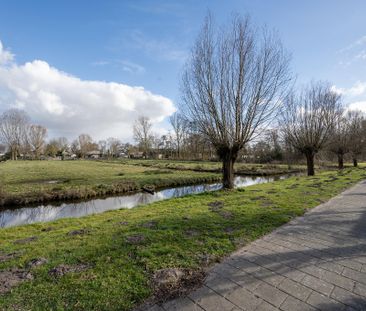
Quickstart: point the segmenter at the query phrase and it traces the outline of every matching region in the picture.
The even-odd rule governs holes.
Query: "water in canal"
[[[186,195],[218,190],[222,187],[222,183],[214,183],[212,184],[206,184],[186,186],[171,188],[158,191],[153,194],[142,192],[133,194],[96,199],[74,203],[68,203],[41,205],[34,207],[22,207],[14,209],[6,209],[0,211],[0,227],[8,227],[41,222],[46,222],[62,218],[75,217],[80,217],[92,214],[101,213],[110,210],[114,210],[124,208],[132,208],[137,206],[171,198],[181,197]],[[290,177],[292,175],[286,175],[261,177],[255,176],[235,176],[235,187],[244,187],[256,184],[269,182]]]

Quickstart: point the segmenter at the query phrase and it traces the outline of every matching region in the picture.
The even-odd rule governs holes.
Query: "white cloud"
[[[353,49],[362,45],[366,44],[366,35],[359,38],[346,47],[338,51],[339,53],[343,53],[347,51],[349,51]]]
[[[366,113],[366,82],[357,81],[354,85],[349,88],[341,88],[336,86],[332,86],[332,90],[336,92],[344,97],[344,100],[347,104],[347,109],[352,110],[360,110]]]
[[[14,55],[9,51],[5,50],[1,41],[0,42],[0,66],[3,65],[5,65],[13,61],[14,57]]]
[[[360,110],[366,113],[366,101],[357,101],[359,102],[354,102],[349,105],[348,108],[350,110]]]
[[[126,60],[123,60],[118,62],[122,65],[122,69],[127,72],[129,73],[133,73],[140,74],[145,73],[145,69],[144,67],[140,65]]]
[[[332,86],[332,90],[340,94],[353,97],[362,95],[366,93],[366,82],[357,81],[352,87],[348,88],[339,88],[335,86]]]
[[[140,115],[144,115],[150,118],[154,123],[158,123],[175,111],[175,107],[170,99],[150,92],[141,87],[133,87],[119,83],[83,80],[54,68],[44,61],[36,60],[19,65],[12,61],[14,55],[3,49],[0,43],[0,68],[0,112],[12,107],[18,107],[27,111],[34,121],[48,127],[52,136],[66,136],[70,138],[74,137],[81,133],[89,133],[96,139],[105,138],[109,136],[118,137],[125,140],[131,140],[133,122]]]

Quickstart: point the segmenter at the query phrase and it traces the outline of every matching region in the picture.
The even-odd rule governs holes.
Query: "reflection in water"
[[[39,222],[45,222],[68,217],[79,217],[92,214],[101,213],[110,210],[114,210],[124,208],[132,208],[141,205],[170,198],[181,197],[186,195],[218,190],[222,187],[221,183],[215,183],[213,184],[208,184],[187,186],[165,189],[152,194],[143,192],[134,194],[100,199],[96,199],[84,202],[72,203],[64,203],[58,206],[52,205],[41,205],[37,207],[27,207],[15,209],[11,209],[0,211],[0,227],[8,227]],[[272,177],[257,177],[239,176],[235,177],[235,187],[243,187],[261,183],[270,182],[275,180],[288,178],[291,175],[283,175]]]

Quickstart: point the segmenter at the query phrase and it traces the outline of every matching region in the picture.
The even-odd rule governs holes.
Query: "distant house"
[[[134,158],[136,159],[145,157],[144,156],[144,152],[137,151],[135,152],[131,152],[130,154],[130,158]]]
[[[95,151],[90,151],[86,153],[86,157],[92,159],[97,159],[101,157],[101,152],[98,150],[93,150]]]

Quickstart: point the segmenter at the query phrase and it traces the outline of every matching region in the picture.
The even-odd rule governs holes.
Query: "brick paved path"
[[[302,217],[298,218],[268,235],[239,250],[223,262],[215,266],[210,272],[203,286],[186,297],[151,307],[149,311],[194,310],[220,311],[253,310],[283,310],[287,311],[308,310],[366,310],[366,180],[324,204],[317,207]]]

